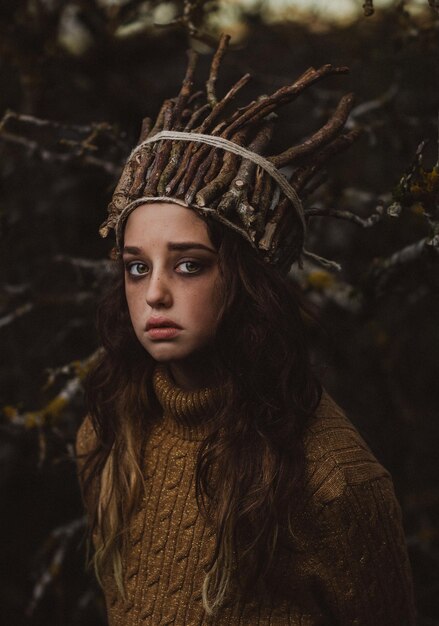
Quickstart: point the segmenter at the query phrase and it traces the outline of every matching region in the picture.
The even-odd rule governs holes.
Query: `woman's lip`
[[[181,329],[174,327],[151,327],[147,332],[148,336],[153,339],[169,339],[173,337],[179,333]]]
[[[182,328],[179,324],[170,319],[163,316],[151,316],[146,324],[146,330],[156,327],[169,327]]]

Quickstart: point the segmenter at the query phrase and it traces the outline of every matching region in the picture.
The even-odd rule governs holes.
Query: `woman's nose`
[[[159,305],[169,305],[172,301],[172,296],[169,282],[163,272],[153,271],[147,284],[146,295],[146,301],[149,306],[153,308]]]

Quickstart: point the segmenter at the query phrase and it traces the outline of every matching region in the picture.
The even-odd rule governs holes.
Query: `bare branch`
[[[26,147],[31,155],[38,155],[43,161],[67,163],[75,161],[102,169],[114,178],[120,174],[120,166],[115,162],[103,159],[91,154],[98,149],[95,143],[96,139],[102,135],[110,133],[113,143],[117,143],[113,127],[105,123],[86,126],[63,124],[49,120],[44,120],[28,115],[21,115],[9,110],[0,121],[0,139],[7,142]],[[59,151],[61,146],[67,146],[68,151]],[[72,135],[78,138],[72,139]]]
[[[100,348],[82,361],[75,361],[73,365],[75,376],[67,382],[60,392],[44,407],[38,410],[21,413],[16,408],[9,406],[2,408],[3,412],[9,423],[22,427],[29,428],[37,428],[56,421],[65,409],[78,395],[82,393],[82,381],[85,375],[94,364],[101,352]]]
[[[353,94],[348,94],[343,96],[330,120],[320,129],[300,144],[292,147],[278,155],[268,157],[268,160],[272,162],[278,168],[282,167],[317,150],[318,148],[332,140],[338,133],[345,123],[352,107],[354,98]]]
[[[363,5],[364,15],[367,17],[373,16],[374,12],[373,0],[365,0],[364,4]]]
[[[334,217],[346,220],[351,221],[365,228],[371,227],[380,221],[382,221],[385,215],[381,207],[377,207],[375,212],[367,218],[363,218],[349,211],[344,210],[319,207],[311,207],[304,210],[306,218],[319,216],[330,217]]]
[[[425,237],[416,242],[405,247],[384,259],[379,259],[375,262],[374,269],[380,273],[396,266],[406,264],[414,261],[420,257],[424,252],[426,250],[430,249],[439,254],[439,234],[437,234],[432,237]]]
[[[17,319],[30,312],[35,309],[35,304],[30,302],[29,302],[16,308],[15,310],[0,318],[0,328],[6,327],[12,323]]]
[[[209,78],[206,83],[207,99],[208,103],[213,107],[218,103],[217,99],[215,89],[219,68],[224,55],[227,49],[230,39],[230,35],[226,34],[222,34],[220,40],[217,50],[212,60]]]
[[[31,600],[26,609],[26,616],[31,617],[50,586],[56,579],[62,570],[62,566],[68,549],[71,544],[73,537],[80,531],[86,528],[87,521],[85,515],[53,530],[46,541],[43,551],[52,555],[33,588]]]
[[[333,302],[342,309],[356,315],[362,312],[364,304],[364,296],[356,287],[343,280],[336,274],[321,267],[310,260],[304,259],[302,269],[293,265],[289,273],[299,285],[303,293],[306,293],[307,299],[311,301],[321,310],[328,302]]]

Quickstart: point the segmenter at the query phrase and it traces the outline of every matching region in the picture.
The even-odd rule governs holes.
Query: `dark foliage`
[[[212,41],[218,39],[207,19],[217,9],[213,2],[174,3],[174,25],[153,27],[153,11],[164,2],[154,1],[142,15],[143,3],[133,0],[111,5],[103,1],[9,0],[0,7],[0,100],[1,238],[0,337],[2,349],[0,404],[2,564],[0,599],[3,623],[64,626],[105,624],[103,601],[91,575],[84,572],[84,524],[72,453],[75,433],[83,415],[82,380],[97,347],[94,319],[96,302],[110,276],[107,260],[111,244],[96,235],[121,167],[138,134],[140,121],[146,114],[156,115],[160,101],[174,94],[184,72],[188,45],[207,55],[200,62],[209,65]],[[342,263],[341,273],[307,263],[303,271],[294,270],[295,281],[321,324],[308,326],[315,361],[322,365],[324,385],[346,411],[384,465],[392,472],[403,512],[414,576],[421,626],[439,625],[439,482],[437,473],[439,349],[439,183],[437,114],[439,109],[438,16],[431,1],[422,13],[403,3],[346,25],[265,23],[260,12],[237,17],[235,46],[224,60],[217,92],[249,70],[254,77],[242,96],[246,102],[262,90],[269,92],[297,78],[307,67],[330,63],[350,66],[350,74],[311,89],[303,101],[291,104],[282,112],[285,133],[277,137],[277,152],[325,122],[342,94],[354,90],[357,99],[350,120],[364,127],[363,138],[328,167],[328,176],[309,198],[308,208],[315,208],[307,249]],[[326,210],[342,219],[320,217]]]

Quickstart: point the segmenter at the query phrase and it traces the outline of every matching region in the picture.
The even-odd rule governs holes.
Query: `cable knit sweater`
[[[103,581],[108,617],[110,626],[151,625],[200,626],[204,625],[267,626],[412,626],[415,622],[412,582],[401,518],[390,475],[376,459],[344,413],[326,391],[306,436],[307,474],[307,496],[300,516],[293,528],[294,545],[284,559],[283,582],[290,591],[286,600],[275,605],[259,600],[242,604],[238,598],[227,603],[215,617],[208,617],[202,607],[201,594],[204,570],[214,547],[214,535],[198,511],[195,498],[194,472],[197,450],[218,397],[217,390],[205,389],[188,392],[176,387],[164,365],[157,365],[153,379],[155,392],[163,410],[163,418],[154,427],[147,441],[143,469],[147,484],[146,496],[139,505],[131,524],[129,550],[123,565],[128,600],[123,601],[118,594],[112,576],[104,575]],[[92,447],[94,434],[90,421],[86,417],[77,435],[77,453],[83,453]]]

